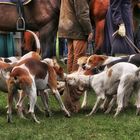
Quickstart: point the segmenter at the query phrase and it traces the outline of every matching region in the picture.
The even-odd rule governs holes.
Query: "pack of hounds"
[[[15,101],[16,105],[15,107],[18,113],[21,118],[26,118],[24,113],[26,109],[24,104],[25,97],[29,97],[29,109],[27,113],[31,113],[31,117],[36,123],[40,123],[35,114],[35,107],[37,104],[37,99],[39,95],[43,103],[46,115],[51,116],[52,113],[49,107],[48,101],[49,95],[48,89],[50,89],[52,94],[54,95],[60,106],[60,107],[64,112],[66,117],[70,117],[73,112],[78,112],[74,110],[77,102],[79,101],[82,95],[85,95],[82,103],[81,108],[85,107],[87,103],[87,93],[88,88],[91,88],[96,96],[96,100],[91,112],[86,116],[90,116],[98,111],[99,108],[103,110],[106,113],[110,113],[114,106],[117,105],[116,111],[113,117],[115,117],[124,109],[128,107],[131,98],[135,93],[136,99],[135,97],[136,114],[140,114],[140,77],[139,73],[140,69],[140,54],[128,55],[130,56],[115,57],[102,55],[98,55],[94,54],[90,56],[86,56],[79,58],[77,62],[79,66],[78,70],[70,74],[65,73],[63,69],[59,64],[56,59],[46,58],[42,60],[40,54],[39,56],[39,52],[30,52],[20,57],[0,58],[0,90],[8,93],[7,98],[7,121],[12,123],[12,115],[13,101]],[[71,94],[69,88],[76,89],[74,94]],[[64,99],[62,100],[61,94],[64,90]],[[37,45],[40,49],[39,42],[36,37]]]

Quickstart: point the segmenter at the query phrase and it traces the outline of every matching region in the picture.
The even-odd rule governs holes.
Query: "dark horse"
[[[56,36],[58,21],[59,15],[59,11],[60,1],[58,0],[30,0],[32,1],[25,5],[24,6],[24,16],[26,24],[26,29],[37,31],[41,32],[40,33],[40,37],[42,53],[42,58],[47,57],[47,50],[46,50],[49,46],[51,49],[51,45],[54,45],[50,42],[54,42],[54,36]],[[16,23],[19,16],[18,12],[17,11],[17,7],[14,5],[4,4],[0,4],[0,20],[1,18],[0,26],[0,30],[7,31],[16,31]]]

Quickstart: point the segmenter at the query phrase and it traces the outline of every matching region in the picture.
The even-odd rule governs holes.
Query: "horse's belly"
[[[105,18],[109,3],[109,0],[100,1],[96,0],[95,1],[93,8],[93,13],[96,19],[104,19]]]

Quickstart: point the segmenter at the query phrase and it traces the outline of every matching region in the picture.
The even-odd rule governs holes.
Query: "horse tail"
[[[25,30],[30,33],[34,36],[36,44],[36,51],[39,55],[41,52],[41,46],[40,48],[41,44],[40,46],[40,41],[38,37],[34,32],[30,30]]]

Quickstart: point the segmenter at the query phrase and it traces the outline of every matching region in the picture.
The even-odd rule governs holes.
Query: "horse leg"
[[[97,54],[99,53],[100,55],[101,51],[102,47],[103,47],[104,35],[104,30],[105,20],[103,19],[104,20],[96,21],[95,27],[96,25],[95,34],[95,48],[94,53],[98,53]]]
[[[54,53],[55,47],[55,43],[57,31],[57,27],[58,23],[57,18],[55,20],[55,18],[53,19],[46,25],[42,28],[41,29],[39,32],[41,45],[42,58],[48,58],[46,57],[51,58],[54,56],[55,56],[55,51]]]

